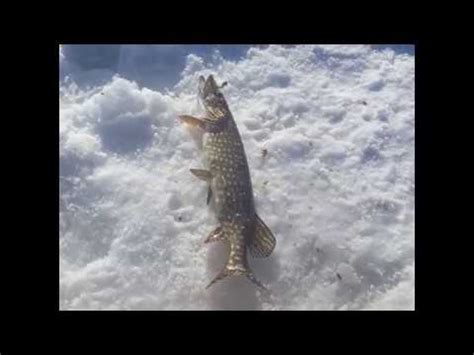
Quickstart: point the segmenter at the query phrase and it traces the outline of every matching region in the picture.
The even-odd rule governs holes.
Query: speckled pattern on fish
[[[230,249],[227,263],[224,268],[210,283],[207,288],[216,282],[230,275],[245,275],[255,284],[261,288],[266,289],[250,270],[247,258],[247,249],[253,257],[268,257],[275,248],[276,241],[271,231],[258,216],[255,210],[252,187],[249,169],[243,144],[238,129],[224,97],[220,90],[225,85],[218,86],[211,74],[206,80],[202,75],[199,79],[199,97],[205,108],[206,114],[204,118],[198,118],[186,115],[180,116],[181,121],[204,130],[203,143],[203,152],[206,164],[206,169],[191,169],[192,173],[209,184],[208,203],[212,200],[216,212],[219,225],[206,239],[206,243],[221,240],[229,243]]]

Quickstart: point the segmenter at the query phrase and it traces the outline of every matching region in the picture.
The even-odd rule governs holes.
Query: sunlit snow
[[[185,51],[182,46],[166,46],[166,55],[180,59],[159,62],[162,51],[147,59],[146,46],[123,46],[114,67],[79,67],[65,45],[60,53],[60,306],[62,310],[77,309],[152,310],[237,309],[293,310],[414,309],[414,55],[368,46],[299,45],[244,48],[241,57],[227,57],[216,51]],[[201,114],[197,99],[197,77],[213,73],[218,82],[229,82],[223,91],[240,131],[249,163],[258,213],[275,234],[277,245],[273,254],[267,259],[249,259],[255,274],[272,292],[271,297],[263,295],[244,277],[227,278],[206,291],[205,287],[224,265],[227,251],[223,244],[203,244],[204,239],[216,225],[215,215],[206,206],[207,187],[189,172],[190,168],[202,168],[200,152],[191,133],[177,121],[177,114]],[[167,64],[173,74],[165,75]]]

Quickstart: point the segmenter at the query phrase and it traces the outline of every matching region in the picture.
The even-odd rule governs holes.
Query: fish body
[[[227,242],[230,246],[228,259],[224,268],[211,282],[207,287],[230,275],[245,275],[255,284],[261,288],[265,289],[261,282],[256,279],[248,264],[247,251],[254,257],[268,257],[272,252],[276,243],[275,239],[271,231],[257,215],[255,209],[251,179],[244,147],[236,124],[225,99],[221,92],[212,75],[206,79],[202,75],[199,79],[199,97],[207,113],[204,118],[197,118],[190,116],[180,116],[181,120],[190,124],[200,127],[204,131],[202,148],[207,169],[191,169],[192,173],[209,184],[208,202],[212,199],[219,225],[207,238],[206,243],[219,240]]]

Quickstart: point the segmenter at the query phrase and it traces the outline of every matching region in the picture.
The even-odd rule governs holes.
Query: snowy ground
[[[118,76],[110,69],[78,70],[61,48],[60,127],[60,309],[147,309],[152,310],[235,309],[294,310],[414,309],[414,55],[362,46],[324,46],[246,48],[242,58],[230,59],[215,53],[211,55],[183,54],[183,70],[176,74],[176,85],[166,89]],[[216,225],[215,217],[205,205],[207,186],[189,174],[189,168],[201,168],[200,153],[192,136],[176,119],[178,114],[200,114],[196,96],[198,75],[214,74],[218,82],[229,81],[223,90],[241,133],[250,167],[258,213],[276,235],[277,246],[270,259],[249,259],[253,271],[272,291],[272,297],[261,295],[247,279],[229,278],[205,290],[207,284],[224,265],[226,249],[222,244],[204,245],[203,240]],[[262,158],[262,149],[267,149],[267,156]]]

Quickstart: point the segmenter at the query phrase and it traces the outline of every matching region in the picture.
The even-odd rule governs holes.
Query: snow
[[[133,78],[133,58],[141,58],[137,65],[160,66],[145,58],[146,46],[122,46],[129,59],[118,62],[118,68],[127,68],[125,72],[104,68],[81,68],[68,57],[68,45],[60,50],[60,309],[80,309],[163,310],[226,309],[301,310],[414,309],[414,55],[366,46],[277,46],[247,48],[242,58],[230,58],[207,50],[199,54],[177,49],[183,65],[173,78],[166,76],[160,85],[160,77],[144,80],[144,70]],[[226,250],[223,244],[204,245],[203,240],[216,225],[214,214],[206,207],[207,186],[191,175],[189,168],[201,168],[198,135],[177,122],[177,114],[201,114],[196,96],[198,75],[214,74],[218,82],[229,81],[223,91],[242,135],[250,167],[258,213],[275,234],[278,243],[274,253],[267,259],[250,259],[251,266],[258,278],[271,289],[271,296],[264,295],[243,277],[228,278],[206,290],[205,286],[225,264]],[[168,57],[173,49],[165,48]]]

